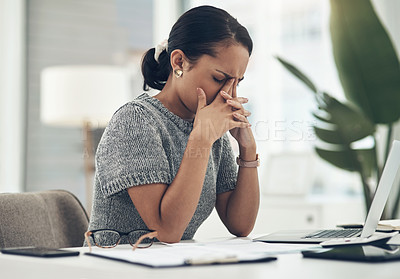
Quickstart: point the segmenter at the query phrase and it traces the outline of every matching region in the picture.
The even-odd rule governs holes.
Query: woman
[[[215,206],[222,221],[230,232],[237,236],[247,236],[254,226],[259,204],[259,189],[257,173],[258,159],[256,153],[256,144],[246,117],[251,114],[241,106],[248,99],[237,97],[236,88],[243,78],[252,50],[252,41],[246,29],[225,11],[209,6],[201,6],[190,10],[181,16],[171,30],[168,41],[145,54],[142,63],[145,91],[150,87],[162,91],[153,97],[144,93],[118,110],[112,118],[102,137],[96,155],[95,194],[89,230],[112,229],[123,232],[141,229],[156,230],[158,240],[171,243],[192,238],[200,225],[209,215]],[[237,140],[240,152],[238,162],[240,166],[238,171],[226,131]],[[122,238],[122,243],[129,241]]]

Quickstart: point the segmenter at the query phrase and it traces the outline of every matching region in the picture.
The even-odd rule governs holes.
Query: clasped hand
[[[200,129],[202,138],[208,140],[211,144],[214,142],[229,130],[231,134],[238,142],[240,146],[245,148],[255,146],[255,142],[250,128],[251,126],[247,118],[251,113],[243,108],[243,104],[248,102],[247,98],[237,97],[236,92],[236,86],[233,86],[234,80],[232,79],[226,82],[226,83],[212,102],[208,106],[205,92],[200,88],[197,89],[198,99],[198,105],[194,125],[194,129]]]

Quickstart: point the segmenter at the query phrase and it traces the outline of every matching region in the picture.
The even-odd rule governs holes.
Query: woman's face
[[[196,88],[202,88],[206,94],[208,104],[212,103],[216,96],[228,80],[232,79],[234,80],[232,88],[228,93],[236,97],[236,88],[239,82],[244,78],[244,74],[246,70],[249,59],[249,52],[245,47],[239,44],[236,44],[228,46],[222,46],[218,48],[216,57],[205,55],[201,56],[196,63],[189,68],[189,65],[183,68],[183,75],[180,83],[181,87],[179,91],[180,98],[188,109],[193,113],[195,113],[197,109],[197,97]]]

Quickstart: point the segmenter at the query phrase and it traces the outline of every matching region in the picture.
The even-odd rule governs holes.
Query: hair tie
[[[163,41],[155,47],[155,51],[154,58],[157,63],[159,63],[158,59],[159,59],[160,54],[165,50],[168,50],[168,39],[166,39]]]

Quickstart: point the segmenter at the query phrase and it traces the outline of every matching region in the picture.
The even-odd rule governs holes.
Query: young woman
[[[145,91],[150,87],[161,91],[153,97],[144,93],[118,110],[112,118],[102,137],[96,155],[95,194],[89,230],[110,229],[125,233],[142,229],[156,231],[158,240],[165,242],[177,242],[183,239],[191,239],[198,228],[216,207],[219,216],[229,231],[236,236],[247,236],[254,226],[259,206],[259,189],[257,172],[258,160],[255,141],[247,117],[251,114],[242,107],[248,99],[238,97],[236,88],[243,78],[252,50],[252,41],[246,29],[224,10],[209,6],[201,6],[192,9],[181,16],[172,28],[167,42],[149,50],[143,58],[142,67]],[[227,135],[228,130],[238,143],[240,153],[236,161]],[[126,244],[129,240],[122,237],[121,242]]]

